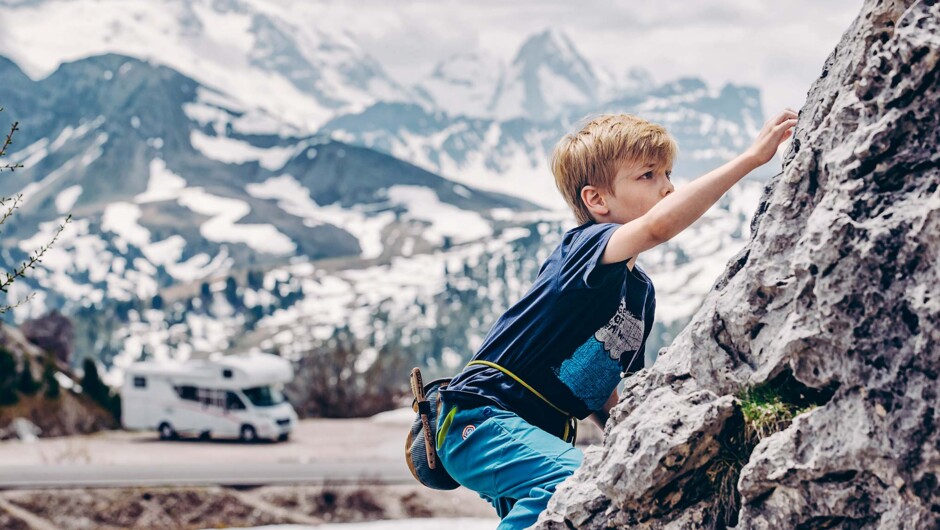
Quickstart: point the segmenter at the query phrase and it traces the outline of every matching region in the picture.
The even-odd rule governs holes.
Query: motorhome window
[[[194,386],[185,385],[175,387],[180,399],[192,401],[198,401],[197,390]]]
[[[225,391],[216,389],[198,388],[197,391],[198,399],[203,405],[223,408],[225,404]]]
[[[243,394],[251,401],[253,405],[261,407],[266,406],[272,406],[277,405],[285,401],[283,394],[277,389],[271,386],[262,386],[258,387],[247,388],[242,390]]]
[[[133,386],[136,388],[146,388],[146,379],[145,377],[135,376],[133,379]]]
[[[233,377],[233,371],[230,369],[223,369],[222,376],[223,374],[223,378],[230,379]]]
[[[229,410],[245,410],[246,407],[242,400],[233,392],[227,392],[226,403],[226,408]]]

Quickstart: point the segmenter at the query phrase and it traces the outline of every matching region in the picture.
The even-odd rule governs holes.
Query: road
[[[0,488],[55,488],[96,486],[261,485],[341,483],[397,484],[417,484],[406,467],[404,459],[404,442],[414,414],[409,408],[386,412],[370,418],[348,419],[301,419],[288,442],[247,444],[232,440],[188,440],[160,441],[155,432],[108,431],[89,435],[41,439],[28,443],[16,440],[0,442]],[[601,431],[587,421],[579,426],[579,442],[599,442]]]
[[[8,441],[0,442],[0,488],[28,488],[153,485],[258,485],[342,483],[405,484],[415,483],[404,463],[404,442],[412,412],[408,411],[391,411],[375,418],[339,420],[319,419],[301,421],[288,442],[244,444],[236,441],[194,440],[161,441],[151,432],[108,431],[91,435],[44,439],[32,442]]]

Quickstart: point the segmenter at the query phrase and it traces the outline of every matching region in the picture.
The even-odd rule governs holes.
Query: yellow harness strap
[[[576,437],[577,426],[577,422],[571,414],[555,405],[551,402],[539,392],[509,370],[493,362],[481,360],[470,361],[467,366],[476,365],[486,366],[498,370],[511,378],[538,397],[555,410],[563,415],[568,417],[563,435],[563,439],[573,444]]]
[[[436,448],[439,450],[448,431],[453,420],[454,415],[457,411],[457,406],[452,406],[449,412],[443,420],[438,429],[436,444]]]

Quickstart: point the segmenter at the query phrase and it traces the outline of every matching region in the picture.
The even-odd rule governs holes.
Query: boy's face
[[[628,161],[620,164],[612,183],[612,194],[598,188],[596,192],[603,201],[598,201],[600,208],[594,209],[588,204],[597,221],[624,224],[640,217],[649,211],[652,207],[675,189],[670,179],[672,168],[651,163],[636,161]]]

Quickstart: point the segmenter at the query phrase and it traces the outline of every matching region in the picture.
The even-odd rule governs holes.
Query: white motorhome
[[[195,360],[179,363],[137,362],[126,369],[121,392],[122,402],[122,421],[124,428],[135,430],[158,430],[161,439],[172,439],[182,435],[205,437],[233,437],[250,442],[261,438],[287,440],[297,421],[296,413],[279,389],[293,378],[293,369],[288,361],[272,354],[257,354],[224,356],[216,360]]]

